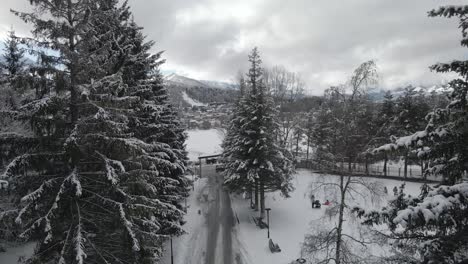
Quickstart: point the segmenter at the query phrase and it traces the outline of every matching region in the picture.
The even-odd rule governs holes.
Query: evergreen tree
[[[24,65],[24,57],[25,49],[21,47],[18,39],[15,34],[16,33],[12,30],[8,32],[8,37],[5,42],[5,45],[3,57],[3,63],[0,64],[3,70],[3,73],[7,75],[9,79],[12,79],[18,75],[23,71]]]
[[[385,238],[390,240],[394,246],[394,254],[389,257],[389,261],[412,263],[465,263],[468,259],[467,249],[468,245],[468,224],[466,216],[468,212],[468,184],[461,179],[467,175],[468,169],[468,151],[466,147],[468,143],[468,105],[467,101],[468,87],[468,69],[465,61],[456,61],[449,63],[441,63],[431,66],[432,70],[439,72],[457,72],[461,77],[450,82],[450,86],[453,90],[449,97],[451,101],[446,108],[436,109],[428,115],[427,124],[424,130],[415,132],[408,136],[398,138],[393,144],[389,144],[382,147],[392,150],[411,147],[420,149],[418,156],[428,160],[430,165],[425,172],[441,176],[445,185],[440,186],[431,191],[424,186],[419,197],[407,196],[400,192],[400,196],[386,207],[379,211],[370,212],[357,208],[355,210],[359,216],[364,218],[364,224],[386,224],[390,232],[383,230]],[[468,43],[466,38],[468,6],[446,6],[429,12],[429,16],[459,17],[463,35],[462,46],[467,47]]]
[[[292,189],[291,183],[292,165],[291,156],[289,152],[282,148],[277,140],[278,126],[276,119],[277,113],[272,99],[266,92],[262,79],[262,73],[260,55],[255,47],[249,57],[251,67],[247,75],[248,79],[247,83],[249,87],[249,91],[239,105],[235,113],[240,115],[238,118],[237,131],[228,131],[229,138],[226,145],[227,167],[231,169],[226,171],[227,175],[225,182],[228,186],[235,190],[241,190],[246,188],[246,182],[248,187],[254,185],[254,189],[258,189],[259,201],[257,201],[257,191],[255,192],[256,200],[255,204],[260,206],[260,218],[263,218],[265,213],[265,191],[273,191],[280,190],[286,197]]]
[[[182,212],[180,202],[187,193],[187,184],[181,173],[185,172],[186,154],[184,147],[185,135],[178,122],[176,113],[169,104],[158,68],[162,61],[159,53],[151,55],[152,42],[145,42],[140,28],[131,20],[127,5],[118,6],[118,1],[56,1],[52,4],[45,1],[31,1],[40,8],[53,13],[51,23],[46,23],[36,14],[17,13],[25,20],[34,22],[36,38],[43,37],[46,47],[58,49],[60,56],[52,61],[66,65],[66,70],[52,69],[65,74],[65,85],[71,94],[58,94],[33,101],[23,107],[24,111],[29,111],[39,144],[33,149],[15,158],[8,165],[2,177],[8,179],[20,204],[16,219],[25,229],[21,236],[39,241],[35,255],[28,261],[32,263],[154,263],[162,253],[162,243],[168,236],[181,234]],[[63,23],[69,23],[60,29],[72,31],[63,39],[66,34],[57,30]],[[47,117],[55,118],[47,123]],[[72,17],[63,18],[64,13]]]
[[[24,12],[12,11],[12,13],[20,17],[23,21],[32,25],[34,38],[32,39],[24,39],[31,49],[30,52],[38,56],[44,65],[39,71],[44,76],[46,72],[51,74],[64,73],[68,76],[66,85],[67,89],[70,93],[70,119],[71,123],[77,122],[78,117],[77,103],[78,99],[78,85],[85,83],[89,80],[89,76],[84,73],[89,65],[85,63],[89,56],[81,56],[79,51],[85,48],[87,44],[86,40],[92,37],[89,24],[90,12],[90,1],[84,0],[73,1],[63,0],[58,1],[40,0],[31,0],[30,2],[39,12],[34,12],[28,13]],[[60,54],[59,56],[53,55],[48,51],[51,49],[56,51]]]

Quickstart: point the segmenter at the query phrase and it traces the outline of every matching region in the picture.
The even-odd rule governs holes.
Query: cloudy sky
[[[135,19],[144,28],[148,38],[156,41],[155,51],[164,50],[167,61],[162,70],[200,79],[234,81],[238,71],[247,69],[247,54],[255,46],[259,47],[265,66],[281,65],[302,75],[311,94],[319,94],[329,86],[345,82],[360,63],[374,58],[378,64],[382,87],[389,89],[408,84],[429,85],[442,83],[452,76],[431,73],[427,67],[436,62],[466,57],[466,53],[459,45],[460,35],[456,19],[428,18],[426,12],[443,4],[462,4],[467,1],[407,0],[238,0],[130,0]],[[1,36],[12,26],[22,35],[28,34],[29,27],[10,13],[9,8],[24,10],[30,5],[28,0],[1,0],[0,19]]]

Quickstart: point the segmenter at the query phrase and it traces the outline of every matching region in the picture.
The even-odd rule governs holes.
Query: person
[[[398,189],[395,185],[393,189],[394,196],[397,196],[398,194]]]
[[[314,205],[313,209],[314,208],[321,208],[321,204],[319,200],[315,200]]]
[[[384,188],[384,194],[388,195],[386,194],[388,194],[388,190],[386,186]]]
[[[325,200],[327,201],[323,204],[327,206],[330,205],[330,201],[329,200]]]
[[[310,195],[310,199],[312,208],[314,208],[315,202],[315,197],[312,193]]]

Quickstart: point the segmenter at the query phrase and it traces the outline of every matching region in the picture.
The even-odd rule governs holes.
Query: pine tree
[[[387,144],[384,148],[395,149],[411,147],[420,149],[418,156],[428,160],[429,166],[425,173],[442,176],[444,185],[438,187],[433,190],[429,190],[424,186],[419,197],[407,196],[401,193],[397,199],[381,210],[371,212],[358,208],[354,209],[358,215],[364,218],[364,224],[386,224],[390,232],[383,231],[386,238],[393,242],[394,253],[389,260],[396,262],[421,263],[465,263],[468,259],[467,249],[468,245],[468,223],[466,217],[468,213],[468,184],[461,181],[468,173],[468,154],[466,146],[468,142],[468,103],[467,99],[468,89],[468,69],[465,61],[455,61],[448,63],[437,63],[430,68],[437,72],[457,72],[461,77],[448,83],[453,90],[449,97],[451,101],[446,108],[436,109],[429,113],[425,129],[397,139],[394,144]],[[466,31],[468,27],[467,20],[468,6],[446,6],[429,12],[429,16],[459,17],[463,35],[462,46],[467,47],[468,43]]]
[[[228,133],[232,141],[228,141],[226,153],[229,153],[227,163],[227,176],[225,183],[233,189],[241,190],[246,188],[246,184],[254,187],[256,199],[255,204],[260,206],[260,218],[263,218],[265,213],[265,192],[280,190],[286,197],[292,189],[291,182],[292,167],[291,154],[279,145],[277,140],[278,126],[276,119],[277,112],[272,99],[266,92],[262,79],[262,73],[260,55],[255,47],[249,57],[251,67],[247,75],[248,79],[249,92],[241,102],[236,114],[239,114],[239,124],[233,136]],[[259,201],[257,201],[257,191],[258,189]]]
[[[79,55],[81,50],[88,42],[84,40],[91,38],[89,27],[90,7],[90,1],[84,0],[73,1],[67,0],[54,1],[44,0],[33,0],[29,2],[41,12],[34,12],[28,13],[24,12],[12,11],[12,13],[20,17],[23,21],[32,25],[34,29],[33,30],[34,39],[23,39],[32,49],[29,51],[37,55],[46,66],[41,68],[40,71],[45,71],[55,74],[60,72],[64,72],[68,75],[67,82],[67,89],[70,93],[70,117],[71,123],[77,122],[78,116],[77,102],[79,98],[78,85],[88,81],[85,71],[89,65],[84,62],[88,57]],[[58,52],[60,56],[51,55],[47,50],[50,49]]]
[[[395,130],[395,126],[393,121],[395,117],[395,103],[391,91],[387,91],[384,96],[384,100],[381,107],[379,114],[378,124],[377,124],[380,128],[378,135],[375,142],[373,142],[373,146],[380,145],[387,143],[389,143],[391,136],[394,135]],[[387,168],[389,157],[389,153],[383,152],[384,165],[383,166],[384,176],[387,176]]]
[[[28,261],[32,263],[115,263],[154,263],[162,253],[162,243],[169,236],[184,233],[181,227],[183,214],[180,202],[187,193],[185,180],[181,175],[185,171],[186,155],[184,148],[185,134],[181,128],[175,112],[169,104],[158,68],[161,63],[160,54],[150,55],[153,42],[145,42],[140,28],[125,16],[129,8],[124,4],[118,7],[118,1],[83,1],[57,1],[50,3],[43,1],[32,2],[45,10],[62,10],[57,15],[69,14],[73,23],[62,28],[79,34],[70,39],[61,40],[62,32],[56,32],[56,36],[45,35],[46,43],[65,53],[55,60],[68,66],[66,88],[75,90],[78,96],[57,95],[34,101],[24,107],[24,111],[31,111],[40,143],[35,149],[17,157],[7,166],[3,176],[9,179],[16,197],[22,199],[16,220],[26,229],[21,236],[39,240],[35,255]],[[43,24],[41,19],[35,14],[18,13],[22,18],[32,22],[37,27]],[[61,126],[55,119],[51,126],[42,118],[52,115],[63,122]],[[58,21],[45,24],[53,30],[62,23],[62,19],[54,17]],[[34,31],[37,36],[49,30],[41,27]],[[65,54],[74,46],[74,54]],[[88,38],[89,34],[94,34],[94,38]],[[109,39],[109,32],[115,35]],[[81,106],[75,109],[73,104]],[[71,102],[72,107],[66,107]]]
[[[3,57],[3,61],[0,65],[10,82],[16,77],[22,73],[25,64],[24,57],[25,49],[20,46],[19,40],[16,36],[14,31],[10,30],[8,33],[8,37],[5,42],[5,45]]]

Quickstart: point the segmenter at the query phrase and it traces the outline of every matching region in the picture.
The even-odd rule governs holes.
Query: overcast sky
[[[330,86],[345,82],[360,63],[370,59],[375,59],[379,68],[382,87],[387,89],[409,84],[420,85],[431,85],[443,82],[452,76],[431,73],[427,67],[433,63],[466,57],[466,52],[459,45],[461,36],[456,19],[434,18],[427,17],[427,11],[442,4],[462,4],[467,1],[406,0],[221,0],[130,0],[135,19],[143,27],[148,38],[156,41],[155,51],[164,50],[164,56],[167,62],[163,67],[164,72],[172,72],[199,79],[234,81],[238,71],[247,69],[247,54],[255,46],[259,47],[265,66],[282,65],[289,69],[300,73],[306,81],[309,93],[318,94]],[[21,35],[28,34],[29,27],[9,12],[9,8],[24,10],[30,5],[28,0],[1,0],[0,17],[0,28],[2,37],[11,25]]]

